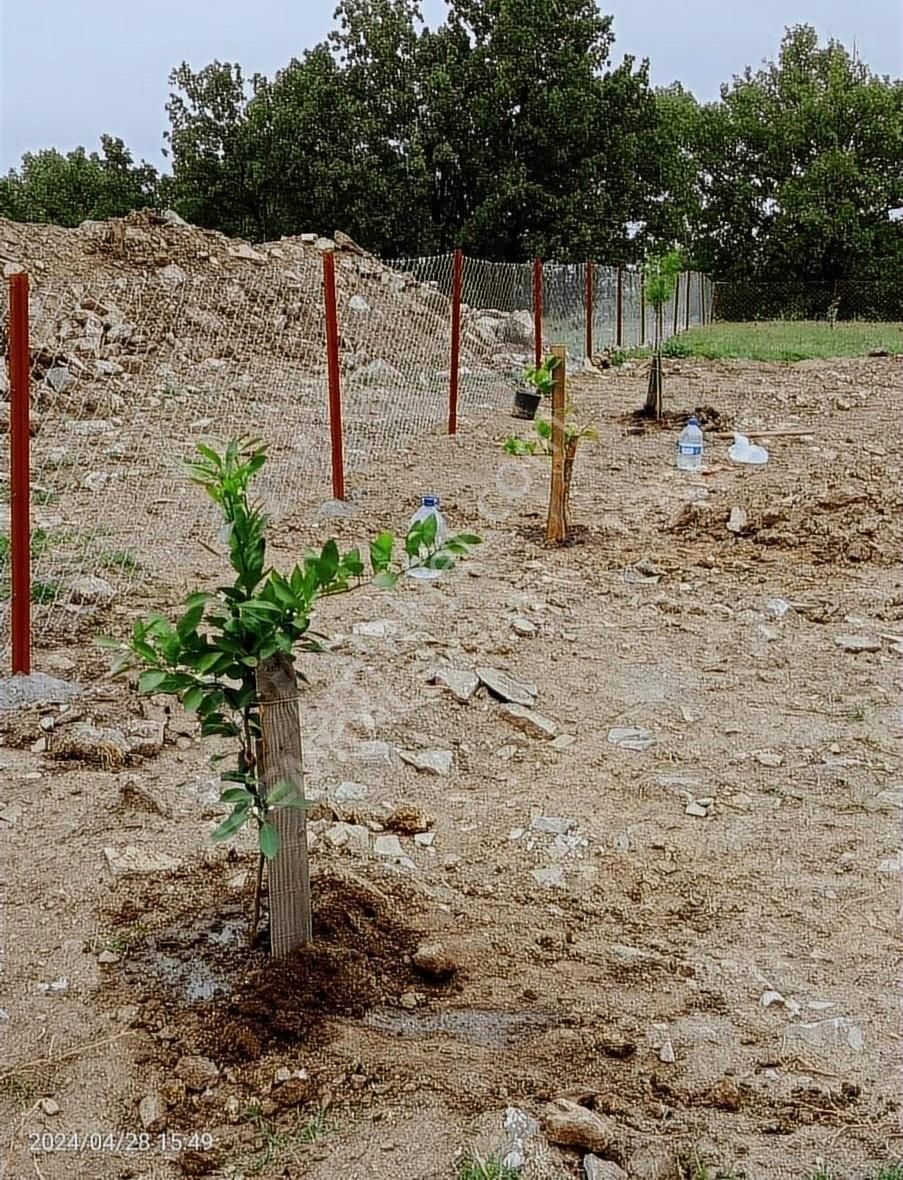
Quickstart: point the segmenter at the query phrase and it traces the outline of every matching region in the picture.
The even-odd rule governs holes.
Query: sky
[[[213,59],[239,62],[247,76],[257,71],[270,76],[291,58],[324,38],[333,25],[334,0],[155,0],[0,0],[0,169],[4,171],[18,162],[23,152],[53,146],[67,151],[80,144],[95,149],[102,132],[122,137],[137,159],[143,158],[160,167],[169,71],[185,59],[196,69]],[[701,101],[717,99],[720,83],[776,54],[786,24],[813,23],[821,35],[857,45],[859,56],[877,73],[903,77],[903,5],[900,0],[602,0],[601,9],[613,15],[617,58],[626,53],[651,60],[652,83],[660,86],[679,78]],[[445,0],[422,0],[423,15],[430,26],[442,22]]]

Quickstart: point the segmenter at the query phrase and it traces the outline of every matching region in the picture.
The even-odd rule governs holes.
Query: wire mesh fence
[[[713,317],[721,321],[745,322],[785,320],[790,321],[837,322],[856,321],[897,323],[903,320],[903,285],[857,280],[843,280],[835,282],[801,282],[791,281],[759,282],[730,281],[714,283]]]
[[[328,500],[336,460],[330,414],[323,256],[317,248],[280,244],[281,269],[225,275],[191,274],[175,265],[141,275],[53,278],[31,283],[29,301],[31,564],[34,629],[48,635],[64,631],[85,608],[154,586],[183,590],[197,575],[199,544],[209,541],[217,524],[213,506],[187,486],[181,463],[199,444],[244,435],[265,439],[270,457],[256,488],[275,523],[301,504]],[[378,463],[387,471],[413,439],[450,429],[452,395],[468,429],[468,415],[507,406],[526,366],[539,351],[561,342],[578,365],[588,350],[641,345],[652,336],[638,271],[582,264],[503,264],[463,258],[450,255],[382,262],[352,248],[334,253],[342,431],[340,460],[350,475]],[[0,646],[9,647],[10,515],[8,494],[0,527]],[[678,294],[668,331],[705,319],[702,295],[692,305]],[[0,286],[0,351],[9,354],[9,288]],[[10,433],[0,434],[0,465],[9,472]],[[3,363],[1,397],[9,397]]]

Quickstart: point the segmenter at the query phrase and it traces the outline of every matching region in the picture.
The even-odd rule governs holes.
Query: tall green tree
[[[890,212],[903,204],[903,84],[873,75],[866,65],[834,40],[821,47],[814,27],[800,26],[786,30],[778,59],[754,73],[750,69],[723,88],[721,102],[702,111],[696,142],[702,212],[697,261],[717,276],[834,283],[867,272],[870,259],[900,245],[890,221]]]
[[[159,180],[156,170],[145,162],[135,164],[132,155],[121,139],[104,134],[101,138],[101,151],[88,153],[82,146],[64,155],[54,148],[25,154],[19,168],[10,170],[0,181],[0,215],[23,222],[44,222],[73,227],[88,219],[104,219],[123,215],[131,210],[155,205]]]

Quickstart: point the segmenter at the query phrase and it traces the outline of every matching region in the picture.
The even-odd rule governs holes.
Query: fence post
[[[542,364],[543,356],[543,264],[541,258],[535,258],[533,265],[533,307],[534,329],[534,346],[535,364],[538,368]]]
[[[646,340],[646,306],[645,277],[644,272],[640,271],[639,275],[640,291],[640,328],[639,343],[640,347],[644,347]]]
[[[685,319],[685,330],[689,330],[691,323],[691,280],[692,276],[690,270],[686,274],[685,312],[684,321]]]
[[[10,524],[12,673],[28,675],[31,669],[30,466],[30,364],[29,341],[29,278],[24,272],[9,276],[9,333],[10,433]]]
[[[676,335],[679,328],[679,317],[680,285],[680,276],[678,275],[674,290],[673,324],[672,329],[672,334]]]
[[[585,357],[591,360],[593,353],[593,325],[594,303],[594,263],[590,260],[586,264],[585,285]]]
[[[301,806],[280,806],[270,811],[271,821],[279,835],[279,847],[268,868],[268,890],[271,955],[276,958],[284,957],[312,939],[311,893],[306,830],[306,813]],[[256,677],[262,736],[263,785],[267,794],[282,783],[289,783],[294,789],[291,803],[303,802],[303,761],[296,673],[292,657],[280,652],[260,663]]]
[[[457,431],[457,420],[459,385],[462,283],[463,263],[463,252],[457,248],[453,254],[452,292],[451,303],[451,346],[448,421],[448,435],[455,435]]]
[[[554,384],[552,393],[551,434],[551,470],[550,495],[546,538],[548,544],[560,544],[566,540],[567,534],[565,461],[566,347],[562,345],[553,345],[550,353],[560,361],[553,370]]]
[[[620,263],[617,268],[616,295],[616,347],[620,348],[623,347],[623,287],[624,265]]]
[[[328,379],[333,498],[337,500],[345,500],[344,467],[339,345],[335,271],[335,253],[330,250],[323,254],[324,301],[325,305]]]

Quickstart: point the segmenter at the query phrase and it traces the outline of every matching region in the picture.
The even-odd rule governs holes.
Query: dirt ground
[[[548,460],[503,455],[504,436],[529,430],[502,411],[467,411],[456,440],[434,435],[350,482],[350,516],[325,519],[312,499],[277,528],[272,557],[283,566],[332,533],[348,544],[404,522],[423,491],[437,491],[450,524],[485,538],[474,558],[434,585],[407,583],[393,595],[366,589],[324,604],[317,624],[332,637],[327,653],[303,658],[307,791],[325,801],[312,818],[316,947],[277,971],[244,945],[255,858],[249,837],[216,847],[216,775],[189,719],[173,708],[161,755],[117,772],[47,758],[7,724],[0,803],[2,946],[0,1127],[7,1129],[0,1173],[12,1179],[161,1180],[182,1175],[305,1177],[315,1180],[439,1180],[455,1176],[456,1161],[511,1104],[537,1116],[554,1096],[574,1095],[618,1125],[610,1154],[633,1178],[808,1178],[824,1165],[834,1180],[866,1180],[900,1155],[900,834],[899,659],[903,646],[898,360],[782,365],[669,363],[665,397],[672,407],[714,406],[733,426],[796,432],[767,439],[768,465],[740,468],[727,459],[728,440],[710,440],[703,475],[676,471],[673,433],[629,434],[622,417],[644,397],[641,371],[574,378],[570,392],[601,438],[578,455],[571,509],[576,544],[553,552],[543,546]],[[81,712],[101,725],[164,715],[165,701],[140,702],[87,637],[123,628],[162,596],[73,613],[70,634],[39,637],[36,668],[84,684]],[[519,731],[484,688],[462,703],[434,679],[440,667],[501,669],[536,688],[536,709],[559,727],[556,742]],[[399,803],[427,812],[432,844],[401,834],[402,859],[376,855],[373,837]],[[113,876],[103,850],[129,846],[170,857],[174,867],[151,875]],[[451,980],[425,979],[410,956],[421,940],[440,941],[459,967]],[[370,853],[329,846],[333,819],[371,824]],[[418,772],[397,750],[450,750],[450,774]],[[582,1153],[564,1148],[549,1155],[547,1176],[582,1176]],[[385,619],[382,635],[355,634],[353,625]],[[640,729],[631,749],[613,741],[616,729]]]

